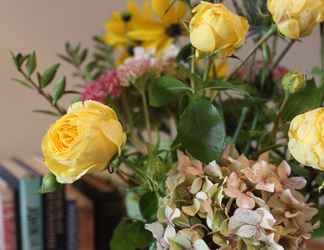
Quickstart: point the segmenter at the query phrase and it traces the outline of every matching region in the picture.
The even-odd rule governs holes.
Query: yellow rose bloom
[[[239,16],[232,12],[222,4],[215,4],[207,2],[201,2],[198,6],[193,9],[194,15],[190,23],[190,38],[192,45],[200,51],[205,52],[219,52],[221,56],[229,56],[233,54],[235,50],[241,46],[245,40],[249,27],[247,19]]]
[[[122,146],[126,140],[126,136],[114,110],[105,105],[95,101],[88,101],[84,102],[78,102],[70,106],[67,113],[52,125],[43,139],[42,144],[42,149],[45,162],[49,169],[56,177],[58,182],[63,183],[72,183],[80,178],[88,172],[99,171],[104,170],[115,155],[120,152]]]
[[[296,116],[291,123],[289,131],[289,142],[288,146],[290,152],[297,161],[307,166],[310,166],[317,169],[324,170],[324,108],[319,108],[297,116]]]
[[[279,31],[285,36],[292,39],[297,39],[310,35],[316,25],[324,20],[324,0],[268,0],[268,9],[272,16],[274,21],[278,26]]]

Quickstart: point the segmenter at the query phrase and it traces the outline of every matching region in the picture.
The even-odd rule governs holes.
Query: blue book
[[[18,213],[17,214],[19,218],[18,223],[19,236],[18,245],[20,250],[43,250],[43,216],[42,199],[39,191],[41,183],[41,178],[34,176],[14,162],[10,161],[5,161],[0,164],[0,176],[9,183],[13,190],[15,190]]]
[[[68,201],[67,202],[66,210],[67,218],[67,225],[66,223],[67,231],[67,235],[66,239],[67,243],[66,242],[67,250],[75,250],[79,249],[78,242],[79,242],[78,235],[78,228],[77,209],[77,205],[75,201],[71,200],[70,200]]]
[[[63,187],[62,189],[55,192],[44,194],[42,195],[43,205],[43,212],[44,250],[66,250],[66,231],[65,220],[66,220],[65,213],[66,215],[65,208],[66,204],[65,199],[65,191]],[[48,173],[46,166],[34,157],[27,156],[29,157],[16,157],[12,159],[23,168],[27,170],[40,178]]]

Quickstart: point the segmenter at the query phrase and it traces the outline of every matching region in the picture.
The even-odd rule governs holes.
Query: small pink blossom
[[[103,75],[96,80],[90,83],[86,86],[81,98],[82,101],[90,100],[94,100],[100,102],[104,102],[108,96],[115,97],[116,97],[120,96],[121,92],[121,85],[116,70],[113,70]]]
[[[179,171],[182,176],[203,176],[204,172],[202,163],[198,161],[192,160],[187,156],[181,152],[179,150],[179,156],[178,167]]]
[[[147,58],[131,58],[127,60],[126,60],[124,64],[120,65],[117,70],[118,78],[120,79],[122,87],[123,86],[129,86],[129,85],[134,83],[138,78],[142,76],[150,70],[151,70],[152,66],[151,60]]]
[[[236,203],[239,208],[249,209],[253,209],[255,205],[255,202],[250,193],[251,192],[247,192],[247,187],[245,183],[241,180],[239,176],[236,172],[232,172],[229,177],[227,181],[227,186],[224,190],[225,194],[230,197],[232,198],[236,198]]]
[[[242,172],[248,180],[257,185],[254,187],[259,190],[267,191],[268,192],[273,193],[275,190],[276,186],[281,186],[280,182],[277,177],[274,173],[275,169],[275,166],[266,162],[266,161],[261,160],[257,162],[256,162],[252,167],[243,169]]]
[[[291,169],[289,165],[286,161],[284,161],[277,167],[276,171],[280,181],[283,185],[285,188],[292,189],[292,190],[297,189],[297,190],[302,189],[306,186],[307,182],[305,178],[303,177],[289,177],[291,173]]]

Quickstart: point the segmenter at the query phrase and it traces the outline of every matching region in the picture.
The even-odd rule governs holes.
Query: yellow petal
[[[287,37],[291,38],[292,39],[298,39],[300,36],[300,30],[298,21],[294,19],[288,19],[288,20],[281,22],[278,24],[278,28],[281,33]]]
[[[123,130],[122,126],[119,121],[113,120],[108,120],[110,121],[105,121],[101,122],[100,127],[104,135],[115,144],[118,149],[119,154],[120,153],[121,147],[126,141],[126,135],[123,131]]]
[[[114,119],[117,120],[118,118],[114,110],[106,105],[102,104],[102,103],[90,100],[83,102],[77,102],[71,105],[69,108],[67,113],[70,114],[76,113],[81,111],[85,111],[84,107],[85,109],[86,107],[87,111],[91,110],[93,111],[100,112],[105,115],[110,119]]]
[[[203,24],[193,29],[190,33],[190,40],[194,47],[204,52],[211,52],[215,50],[215,47],[216,43],[214,33],[212,29],[209,25],[205,24]]]

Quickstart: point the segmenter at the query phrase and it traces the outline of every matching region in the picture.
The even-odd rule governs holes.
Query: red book
[[[0,211],[2,214],[2,220],[4,233],[3,238],[4,236],[4,250],[17,250],[16,228],[15,211],[15,203],[14,194],[7,184],[3,179],[0,179],[0,193],[2,205],[2,207],[1,205],[2,211]]]

